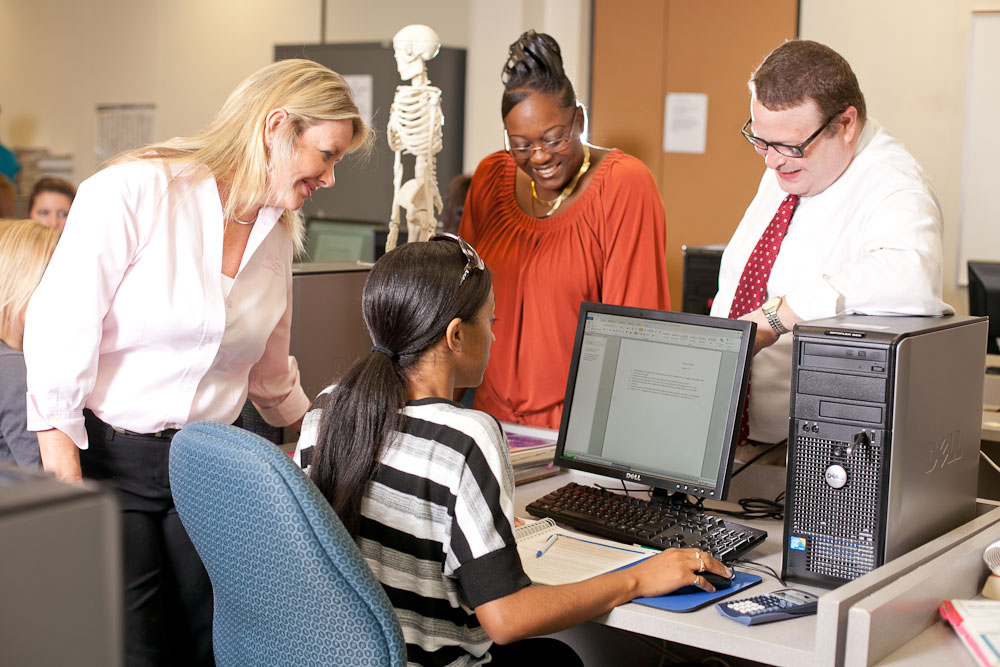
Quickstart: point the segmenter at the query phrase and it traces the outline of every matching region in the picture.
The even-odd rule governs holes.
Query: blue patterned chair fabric
[[[203,422],[188,425],[173,438],[170,459],[170,482],[179,515],[207,569],[214,589],[214,651],[219,667],[335,665],[406,665],[406,651],[400,627],[388,599],[330,505],[311,481],[284,452],[261,437],[229,425]]]

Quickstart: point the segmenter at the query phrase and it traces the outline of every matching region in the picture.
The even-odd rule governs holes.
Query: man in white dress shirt
[[[788,438],[792,330],[796,322],[849,313],[892,315],[937,315],[954,311],[942,301],[942,218],[932,187],[914,158],[874,120],[867,118],[864,98],[850,65],[832,49],[814,42],[798,40],[779,45],[760,65],[749,80],[751,116],[742,132],[767,165],[758,190],[724,252],[712,315],[748,319],[757,323],[749,407],[749,449],[740,448],[736,458],[746,461],[764,447]],[[786,221],[763,253],[757,246],[784,201]],[[751,272],[767,283],[759,298],[746,300],[742,275]],[[747,262],[761,260],[768,266],[759,272]],[[783,459],[784,451],[779,449],[769,460]]]

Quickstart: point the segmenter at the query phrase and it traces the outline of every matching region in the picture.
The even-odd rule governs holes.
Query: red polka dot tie
[[[767,285],[770,273],[793,214],[799,201],[799,195],[788,195],[783,201],[759,240],[749,258],[737,286],[729,314],[729,318],[738,318],[761,307],[767,297]],[[749,384],[741,422],[738,444],[746,444],[749,433],[748,409],[749,403]]]

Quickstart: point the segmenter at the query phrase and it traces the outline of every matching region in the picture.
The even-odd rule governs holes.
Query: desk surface
[[[712,605],[690,613],[674,613],[630,603],[616,608],[595,621],[613,627],[653,637],[776,665],[790,665],[813,664],[817,615],[753,627],[744,626],[721,616]],[[577,471],[570,472],[516,487],[515,494],[516,514],[525,517],[525,505],[552,490],[573,481],[583,484],[608,482],[606,478]],[[780,573],[782,522],[774,520],[753,520],[740,522],[769,532],[767,540],[749,555],[754,561],[767,565]],[[751,589],[734,594],[739,598],[765,593],[784,587],[775,578],[765,575],[763,581]],[[789,584],[821,595],[827,591],[812,587]]]
[[[937,666],[960,667],[977,667],[978,663],[964,646],[954,631],[945,620],[940,620],[876,664],[879,667],[918,667]]]

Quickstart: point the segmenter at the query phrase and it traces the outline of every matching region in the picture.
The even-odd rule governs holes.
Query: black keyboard
[[[532,516],[549,517],[562,524],[599,536],[627,543],[635,543],[659,549],[678,547],[698,548],[711,554],[721,561],[730,562],[741,557],[766,539],[767,532],[676,506],[648,501],[592,487],[570,483],[531,503],[526,509]]]

